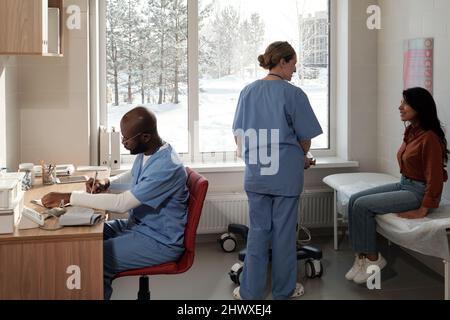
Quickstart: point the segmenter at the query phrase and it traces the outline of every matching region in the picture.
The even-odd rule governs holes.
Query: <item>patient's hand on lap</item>
[[[414,220],[412,219],[420,219],[425,218],[428,214],[428,208],[421,208],[419,209],[410,211],[398,214],[398,216],[401,218]]]

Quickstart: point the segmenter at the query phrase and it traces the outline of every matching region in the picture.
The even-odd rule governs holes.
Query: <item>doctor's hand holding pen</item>
[[[92,194],[98,194],[107,192],[109,190],[110,184],[109,179],[99,180],[92,178],[86,182],[86,192]]]

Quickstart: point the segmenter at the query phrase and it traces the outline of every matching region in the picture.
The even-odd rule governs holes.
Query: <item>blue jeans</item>
[[[402,177],[400,183],[386,185],[363,191],[352,196],[349,201],[348,211],[349,223],[349,232],[352,248],[356,253],[374,254],[378,253],[376,242],[376,216],[392,213],[402,213],[407,211],[419,209],[421,206],[426,187],[425,183]]]

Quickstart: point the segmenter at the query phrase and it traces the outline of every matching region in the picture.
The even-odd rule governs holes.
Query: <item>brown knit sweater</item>
[[[402,175],[413,180],[424,182],[426,184],[426,188],[422,206],[428,208],[438,208],[440,202],[443,189],[443,185],[448,179],[447,171],[444,168],[444,153],[445,149],[439,137],[431,130],[426,131],[418,127],[409,126],[405,132],[404,142],[401,147],[398,153],[398,159]]]

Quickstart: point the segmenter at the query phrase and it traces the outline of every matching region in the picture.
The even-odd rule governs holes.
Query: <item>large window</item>
[[[231,128],[239,94],[245,85],[265,76],[266,72],[257,64],[257,58],[272,41],[290,41],[298,53],[298,71],[292,82],[301,87],[308,95],[314,110],[324,130],[324,134],[313,141],[313,149],[330,149],[329,62],[329,0],[283,0],[283,5],[274,5],[273,0],[106,0],[107,114],[107,126],[119,127],[120,120],[124,113],[138,105],[143,105],[153,110],[158,118],[158,126],[162,138],[171,143],[179,153],[186,153],[193,159],[208,159],[210,155],[231,154],[236,150]],[[188,65],[188,61],[196,64],[195,69]]]
[[[328,55],[329,15],[328,0],[283,0],[281,5],[274,5],[274,0],[204,0],[200,9],[200,103],[200,152],[219,152],[236,150],[234,140],[230,132],[239,94],[243,87],[264,76],[268,73],[258,66],[257,58],[271,42],[282,40],[290,42],[298,53],[298,74],[294,76],[293,83],[303,88],[308,95],[325,133],[314,141],[313,149],[329,149],[329,76]]]
[[[174,146],[181,153],[188,153],[188,145],[187,56],[187,0],[107,0],[106,12],[107,74],[107,104],[108,126],[120,128],[120,120],[125,113],[138,105],[150,108],[157,116],[160,135]]]

